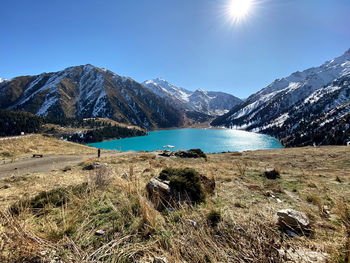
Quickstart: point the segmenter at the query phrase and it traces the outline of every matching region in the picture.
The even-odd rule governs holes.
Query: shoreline
[[[200,149],[206,153],[242,152],[246,151],[272,149],[278,149],[285,148],[278,139],[268,135],[221,127],[206,127],[207,128],[192,127],[172,128],[152,130],[148,132],[149,138],[131,139],[138,137],[144,137],[142,136],[128,137],[122,139],[130,139],[121,141],[121,139],[113,140],[114,139],[86,144],[97,149],[115,150],[125,152],[129,151],[144,152],[163,151],[167,149],[165,145],[175,145],[174,149],[169,150],[173,151],[195,149]],[[185,136],[188,139],[183,140],[181,136]],[[149,134],[153,131],[158,133],[156,133]],[[164,131],[164,133],[159,132]]]

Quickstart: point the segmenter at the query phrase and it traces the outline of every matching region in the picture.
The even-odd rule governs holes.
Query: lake
[[[270,136],[254,133],[228,129],[175,129],[173,130],[150,131],[147,136],[134,137],[88,144],[94,147],[103,149],[123,151],[150,151],[167,149],[174,150],[187,150],[195,148],[199,148],[208,153],[214,153],[230,151],[235,152],[240,152],[248,150],[269,149],[273,149],[284,148],[277,139]],[[164,146],[171,145],[175,148],[164,148]]]

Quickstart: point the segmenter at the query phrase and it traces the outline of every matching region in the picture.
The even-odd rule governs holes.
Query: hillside
[[[218,118],[211,123],[215,126],[223,126],[265,133],[276,137],[283,141],[285,145],[290,146],[312,145],[314,143],[319,145],[330,144],[344,144],[350,139],[349,135],[350,131],[346,121],[350,112],[350,49],[341,56],[325,63],[321,66],[309,69],[302,72],[296,72],[285,78],[278,79],[270,85],[258,92],[252,95],[242,104],[233,108],[230,112],[225,115]],[[332,132],[344,133],[335,139],[330,139]]]
[[[58,138],[75,142],[86,143],[101,141],[109,139],[118,139],[127,137],[142,136],[147,134],[146,130],[136,126],[125,125],[109,119],[97,118],[77,119],[79,118],[61,118],[37,116],[28,112],[16,111],[0,110],[0,137],[13,136],[17,136],[23,134],[32,133],[49,135]]]
[[[12,109],[26,111],[41,116],[46,116],[60,118],[83,118],[100,117],[112,119],[122,123],[130,124],[139,126],[149,129],[155,128],[178,127],[182,125],[183,121],[183,113],[135,81],[129,78],[119,76],[112,72],[107,70],[98,68],[91,65],[86,65],[67,68],[59,72],[45,73],[35,76],[24,76],[15,78],[9,81],[0,82],[0,109]]]
[[[346,215],[349,210],[350,191],[349,147],[304,147],[300,148],[233,153],[209,154],[206,159],[188,159],[160,157],[156,152],[144,153],[117,153],[97,159],[86,158],[84,162],[66,169],[32,174],[26,173],[0,180],[0,262],[36,262],[40,261],[85,262],[162,262],[155,258],[165,258],[169,262],[344,262],[346,242],[350,237],[345,234],[350,223]],[[208,195],[205,203],[158,212],[145,198],[145,185],[152,178],[156,176],[166,167],[179,168],[190,167],[216,181],[215,195]],[[278,228],[275,217],[277,210],[291,208],[306,213],[311,220],[312,234],[291,237]],[[56,148],[55,154],[66,154],[73,148],[59,145],[68,143],[49,138],[46,144],[38,144],[36,150],[42,152]],[[274,167],[279,170],[281,178],[272,181],[259,175],[268,167]],[[97,170],[83,170],[96,161],[109,165]],[[29,200],[25,210],[17,206],[19,199],[24,204]],[[25,149],[30,140],[21,142]],[[12,205],[12,211],[7,210]]]

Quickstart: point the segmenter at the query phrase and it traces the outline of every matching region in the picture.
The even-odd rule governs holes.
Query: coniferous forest
[[[82,131],[78,131],[71,133],[64,133],[59,137],[70,141],[82,143],[88,143],[101,141],[109,139],[115,139],[129,137],[147,135],[146,131],[139,129],[123,127],[95,119],[59,118],[37,116],[28,112],[18,111],[0,110],[0,137],[21,135],[22,132],[26,134],[29,133],[43,133],[43,126],[46,124],[53,124],[64,128],[82,129]],[[45,133],[50,133],[50,130],[45,129]]]

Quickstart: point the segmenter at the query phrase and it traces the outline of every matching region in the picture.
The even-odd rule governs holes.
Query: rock
[[[153,259],[153,263],[168,263],[167,259],[164,257],[156,257]]]
[[[196,227],[197,226],[197,222],[193,221],[194,220],[187,219],[187,223],[188,222],[194,227]]]
[[[165,157],[170,157],[174,155],[175,153],[171,151],[167,150],[164,151],[158,155]]]
[[[280,176],[279,172],[274,169],[275,168],[272,168],[268,169],[261,175],[267,178],[268,179],[275,179],[280,178]]]
[[[109,165],[106,163],[102,163],[96,162],[96,163],[88,165],[83,168],[83,170],[93,170],[98,169],[103,167],[107,167]]]
[[[101,230],[97,230],[95,233],[96,236],[101,236],[105,234],[105,231]]]
[[[169,181],[162,180],[157,178],[152,178],[148,184],[146,185],[146,189],[148,198],[154,205],[157,210],[161,210],[165,207],[169,207],[169,203],[171,206],[172,200],[170,192]]]
[[[277,212],[278,219],[278,223],[284,231],[285,230],[290,230],[294,232],[301,233],[301,234],[310,232],[310,222],[308,216],[303,213],[295,210],[289,209],[284,209],[286,210],[281,210]]]
[[[71,166],[67,166],[61,170],[64,172],[66,172],[72,170],[72,167]]]
[[[330,256],[329,254],[320,252],[312,251],[307,251],[303,249],[296,249],[298,250],[291,249],[287,249],[287,250],[283,249],[279,249],[278,251],[279,253],[283,258],[285,262],[290,262],[311,263],[315,262],[320,263],[324,263],[329,262]]]
[[[176,169],[168,168],[163,170],[158,178],[152,178],[146,186],[147,197],[154,205],[157,210],[167,209],[170,207],[177,207],[184,203],[190,204],[202,202],[205,200],[206,194],[213,194],[215,187],[215,180],[199,174],[199,173],[192,169],[187,168],[183,169]]]
[[[176,158],[177,157],[184,158],[207,158],[206,154],[201,150],[199,149],[191,149],[187,151],[179,151],[175,153]]]
[[[6,184],[2,187],[5,189],[7,189],[11,187],[11,185],[10,184]]]
[[[291,237],[295,237],[298,235],[292,231],[291,231],[287,229],[285,232],[287,232],[285,233]]]

